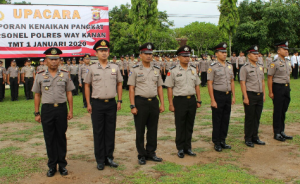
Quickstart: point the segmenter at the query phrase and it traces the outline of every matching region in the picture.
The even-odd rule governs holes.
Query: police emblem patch
[[[188,49],[190,48],[186,47],[185,46],[184,51],[188,52],[190,50]]]
[[[212,71],[212,69],[210,67],[207,72],[207,73],[211,73]]]
[[[106,42],[104,41],[102,41],[101,44],[101,46],[106,46]]]
[[[149,43],[147,46],[147,49],[151,50],[152,48],[152,47]]]
[[[57,53],[56,49],[52,49],[51,52],[52,55],[56,55]]]
[[[270,68],[274,68],[275,66],[275,64],[273,62],[270,66]]]

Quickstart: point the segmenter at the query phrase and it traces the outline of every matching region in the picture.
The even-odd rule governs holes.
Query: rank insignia
[[[192,70],[191,72],[193,76],[195,74],[196,73]]]
[[[212,69],[210,67],[207,72],[207,73],[211,73],[212,71]]]
[[[275,64],[273,62],[270,66],[270,68],[274,68],[275,66]]]
[[[261,72],[262,71],[262,67],[260,67]]]
[[[231,66],[228,66],[229,69],[231,69]]]
[[[49,77],[48,76],[44,76],[44,79],[48,79]]]
[[[63,77],[63,73],[60,73],[59,77],[60,75],[61,79]]]
[[[114,73],[117,71],[113,68],[112,71]]]

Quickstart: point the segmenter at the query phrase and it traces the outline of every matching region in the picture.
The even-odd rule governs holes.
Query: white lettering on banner
[[[79,56],[88,53],[93,57],[95,53],[92,46],[99,40],[102,39],[109,41],[109,25],[108,6],[77,6],[43,5],[1,5],[0,28],[0,53],[2,58],[38,57],[43,57],[42,51],[50,47],[57,47],[63,51],[62,57]]]

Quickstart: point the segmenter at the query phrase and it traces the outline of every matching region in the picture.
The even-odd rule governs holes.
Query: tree
[[[21,1],[23,2],[14,2],[14,4],[21,5],[31,4],[31,2]]]
[[[229,37],[229,43],[230,57],[231,55],[231,43],[233,34],[235,33],[239,22],[239,17],[238,10],[236,4],[237,4],[237,0],[221,0],[220,6],[218,7],[221,14],[220,13],[219,22],[219,29],[223,32]]]
[[[132,24],[131,28],[134,34],[138,41],[139,46],[140,45],[150,40],[150,36],[151,32],[157,28],[158,24],[158,17],[159,13],[157,8],[158,0],[131,0],[131,4],[132,4],[130,12],[130,16],[132,20]]]

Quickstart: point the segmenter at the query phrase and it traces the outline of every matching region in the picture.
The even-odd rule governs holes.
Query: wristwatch
[[[135,108],[135,105],[130,105],[131,110],[132,109]]]
[[[197,104],[198,102],[201,106],[202,102],[203,101],[197,101]]]
[[[36,116],[40,115],[40,112],[34,112],[35,117]]]
[[[122,100],[121,100],[116,101],[122,103]]]

